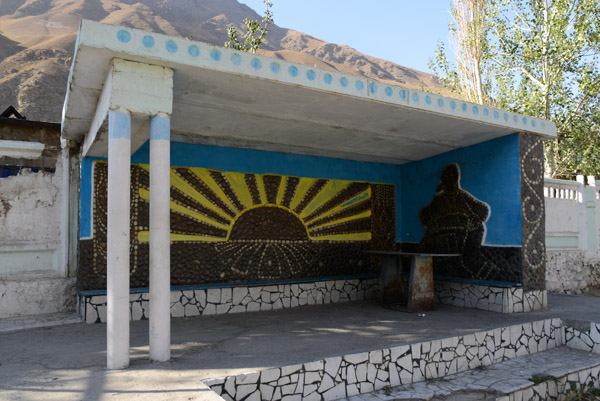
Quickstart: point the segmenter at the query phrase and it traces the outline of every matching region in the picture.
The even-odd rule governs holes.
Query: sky
[[[428,63],[433,56],[439,40],[447,42],[450,0],[287,0],[271,0],[275,23],[280,27],[297,30],[332,43],[347,45],[363,53],[391,61],[407,67],[429,72]],[[262,0],[237,0],[253,9],[262,16],[266,8]]]

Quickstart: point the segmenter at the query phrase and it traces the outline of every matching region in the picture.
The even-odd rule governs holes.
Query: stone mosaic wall
[[[396,237],[394,185],[276,175],[226,172],[202,168],[172,167],[171,175],[171,285],[262,281],[301,278],[345,276],[378,272],[378,260],[363,251],[393,249]],[[79,285],[82,290],[106,288],[106,245],[107,163],[96,161],[94,168],[93,239],[80,241]],[[149,165],[131,165],[131,271],[130,284],[132,288],[148,286],[149,208]]]
[[[553,348],[562,344],[561,321],[557,319],[541,320],[467,335],[400,346],[392,348],[337,357],[328,358],[314,362],[271,369],[258,372],[208,380],[204,382],[225,400],[265,400],[269,401],[284,400],[332,400],[366,393],[389,386],[396,386],[441,377],[470,369]]]
[[[584,369],[573,373],[529,387],[525,389],[516,391],[507,396],[497,398],[496,401],[562,401],[575,400],[579,399],[578,394],[589,389],[600,387],[600,366]]]
[[[544,169],[543,140],[538,137],[527,135],[519,135],[520,156],[522,211],[522,282],[525,290],[545,290],[545,277],[546,271],[545,260],[546,256],[545,239],[545,208],[543,191],[544,181]]]
[[[580,294],[591,288],[600,286],[600,252],[592,252],[577,250],[549,250],[547,253],[546,268],[546,287],[548,291],[553,292],[573,294]]]
[[[565,321],[565,333],[564,331],[565,345],[568,347],[598,354],[600,354],[600,324],[592,322],[572,321]]]
[[[376,277],[365,279],[345,279],[293,284],[284,284],[264,286],[242,286],[230,288],[184,289],[171,292],[171,317],[186,317],[207,315],[273,310],[308,305],[315,305],[373,299],[379,298],[379,281]],[[80,312],[87,324],[106,322],[106,295],[87,295],[80,295]],[[149,292],[130,294],[130,320],[140,320],[148,318],[149,305]]]
[[[510,313],[529,312],[547,308],[547,293],[545,290],[539,291],[526,291],[522,288],[510,287],[512,288],[476,285],[477,284],[435,280],[435,289],[436,301],[442,304],[460,307],[472,308],[504,313]]]

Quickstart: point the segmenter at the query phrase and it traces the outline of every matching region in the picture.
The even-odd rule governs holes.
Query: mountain
[[[11,0],[0,0],[0,109],[13,105],[23,114],[34,120],[59,122],[78,27],[82,18],[176,36],[188,37],[194,40],[221,45],[227,40],[227,26],[234,25],[241,31],[243,18],[262,19],[253,10],[235,0]],[[300,32],[271,25],[268,38],[260,53],[291,61],[350,74],[361,75],[379,80],[417,88],[439,88],[437,81],[429,74],[363,54],[348,46],[330,43]]]

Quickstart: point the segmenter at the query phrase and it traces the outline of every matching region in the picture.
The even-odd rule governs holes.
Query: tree
[[[490,81],[485,74],[489,60],[488,40],[487,36],[489,25],[487,20],[488,10],[488,0],[453,0],[451,7],[452,20],[449,27],[451,51],[454,53],[456,65],[452,66],[446,56],[443,42],[439,42],[436,51],[436,60],[429,63],[430,68],[443,84],[457,94],[461,98],[473,102],[483,104],[489,104]]]
[[[546,172],[553,177],[569,177],[577,174],[596,175],[600,174],[600,158],[598,151],[600,144],[600,58],[600,8],[598,0],[489,0],[485,18],[487,22],[485,35],[487,43],[483,60],[489,61],[487,76],[491,84],[486,88],[488,97],[495,100],[498,106],[516,112],[555,121],[558,133],[556,140],[546,142]]]
[[[228,48],[232,48],[236,50],[254,53],[261,48],[263,41],[268,35],[268,26],[273,23],[273,15],[270,9],[273,5],[269,0],[263,0],[266,6],[266,10],[262,20],[262,24],[257,20],[252,20],[246,17],[243,21],[246,27],[243,42],[239,41],[236,27],[232,25],[228,27],[227,31],[229,40],[225,42],[224,46]]]

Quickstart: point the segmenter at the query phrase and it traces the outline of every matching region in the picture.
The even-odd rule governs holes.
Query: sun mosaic
[[[366,250],[395,248],[395,191],[393,185],[356,181],[223,171],[207,168],[171,167],[170,174],[171,285],[229,282],[248,282],[297,278],[344,276],[371,273],[377,270]],[[94,165],[93,239],[81,241],[81,281],[86,289],[103,288],[106,278],[107,162],[96,161]],[[130,276],[132,288],[147,286],[149,243],[149,164],[132,164],[131,169],[131,239]]]
[[[171,242],[186,241],[221,242],[230,241],[369,241],[371,237],[370,227],[371,205],[371,189],[369,183],[264,174],[263,175],[232,172],[224,172],[202,168],[176,168],[171,168],[171,212],[198,223],[190,231],[174,230],[171,235]],[[139,188],[139,196],[144,200],[149,201],[149,188]],[[138,233],[139,242],[148,242],[149,232],[145,230]],[[149,171],[148,165],[141,165],[144,170]]]

